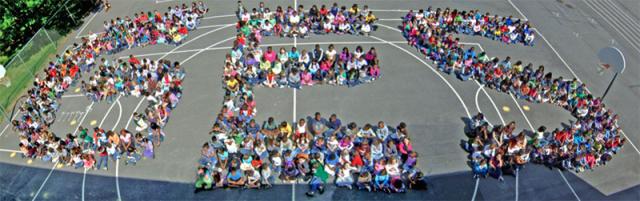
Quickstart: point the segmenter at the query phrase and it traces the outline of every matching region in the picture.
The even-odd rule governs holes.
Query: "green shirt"
[[[318,177],[320,179],[325,183],[329,176],[329,174],[324,170],[324,166],[319,166],[319,168],[317,168],[314,174],[314,176]]]

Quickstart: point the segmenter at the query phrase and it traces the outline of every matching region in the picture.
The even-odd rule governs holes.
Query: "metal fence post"
[[[69,10],[66,4],[66,1],[64,6],[69,15],[74,22],[75,23],[77,23],[74,16]]]
[[[45,34],[51,43],[55,45],[55,43],[50,36],[47,31],[46,28],[41,28],[41,30],[43,30]]]
[[[15,55],[20,59],[23,64],[25,63],[21,56],[20,55],[20,54],[22,51],[19,52]]]

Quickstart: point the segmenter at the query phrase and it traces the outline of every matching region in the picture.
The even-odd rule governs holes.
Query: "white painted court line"
[[[4,149],[0,149],[0,152],[4,152],[15,153],[20,153],[22,152],[18,150]]]
[[[511,0],[507,0],[516,10],[524,20],[529,21],[527,18],[517,6],[515,6],[515,5]]]
[[[199,35],[194,38],[189,40],[174,48],[158,59],[163,59],[163,58],[177,50],[177,49],[182,47],[194,41],[198,41],[196,40],[198,39],[212,33],[216,32],[225,28],[233,26],[231,25],[233,24],[229,24],[224,26],[207,32],[203,34]]]
[[[516,105],[518,109],[525,119],[531,130],[531,131],[535,131],[534,127],[531,124],[527,116],[522,109],[515,98],[512,93],[509,93],[510,96]],[[575,192],[572,186],[571,185],[565,177],[560,170],[558,170],[563,178],[565,182],[569,187],[574,195],[577,199],[579,201],[580,201],[580,199],[579,197]],[[518,178],[516,173],[516,201],[517,199],[518,194],[517,187],[518,182],[517,178]]]
[[[567,63],[558,52],[539,30],[535,28],[531,29],[536,31],[536,32],[546,43],[558,57],[564,65],[579,82],[584,83],[581,80]],[[625,137],[631,146],[635,149],[636,153],[640,156],[640,150],[625,133],[625,132],[621,130],[621,134]],[[521,13],[519,8],[509,0],[508,0],[511,5],[523,16],[523,18],[528,20],[525,15]],[[589,93],[590,91],[586,88]]]
[[[82,34],[82,33],[86,27],[90,24],[93,19],[97,16],[98,12],[95,12],[90,19],[86,22],[84,24],[81,28],[77,33],[75,37],[76,39],[80,38],[80,34]]]
[[[216,46],[227,41],[229,41],[235,39],[235,37],[229,37],[229,38],[219,41],[211,45],[206,48],[202,49],[198,51],[194,54],[189,56],[188,58],[183,61],[183,63],[193,58],[206,50],[207,48],[211,48]],[[167,56],[169,54],[168,52]]]
[[[67,98],[82,97],[86,97],[85,94],[69,94],[67,95],[63,95],[62,98]]]
[[[481,90],[482,92],[483,86],[481,85],[480,84],[477,90],[476,89],[475,98],[475,104],[477,109],[479,113],[482,113],[482,111],[480,107],[479,106],[479,95]],[[491,125],[494,125],[487,119],[486,118],[487,123]]]
[[[112,110],[114,107],[115,105],[116,107],[116,102],[120,99],[121,95],[118,95],[117,99],[116,97],[116,101],[112,102],[111,105],[106,112],[100,122],[98,126],[98,128],[102,128],[103,125],[106,119],[110,114]]]
[[[625,18],[608,12],[607,8],[601,9],[597,9],[593,7],[601,8],[599,7],[605,7],[610,4],[608,4],[603,1],[597,0],[599,1],[583,1],[588,6],[597,14],[608,24],[621,36],[627,41],[632,48],[639,52],[640,50],[638,43],[637,37],[633,34],[639,31],[626,24],[618,21],[618,18]],[[617,12],[624,13],[623,11],[617,10]],[[633,22],[632,19],[624,19],[626,20],[630,20],[630,22]],[[601,6],[595,5],[601,3]]]
[[[387,28],[394,31],[398,32],[402,32],[400,29],[388,26],[389,25],[379,24],[380,23],[376,24],[376,25]],[[404,41],[405,43],[408,41]]]
[[[116,160],[116,187],[118,198],[121,201],[121,196],[119,182],[119,160],[120,159]],[[130,125],[133,118],[133,113],[135,113],[139,108],[142,104],[146,98],[147,97],[142,97],[134,109],[128,120],[126,126],[125,124],[125,129]],[[202,50],[197,52],[181,62],[182,66],[183,65],[191,59],[193,58],[204,51]],[[207,48],[210,48],[225,41],[229,40],[230,39],[225,39],[225,40],[217,42]],[[163,58],[167,55],[171,53],[170,52],[166,52],[164,56],[160,57]],[[84,197],[84,191],[83,193],[83,199]],[[83,187],[83,192],[84,190],[84,185]]]
[[[580,197],[577,194],[572,186],[568,181],[562,172],[558,168],[557,172],[558,171],[565,182],[570,189],[573,194],[577,199],[579,201],[581,201]]]
[[[155,0],[156,5],[157,4],[161,3],[165,3],[174,1],[176,0]]]
[[[401,21],[404,20],[399,18],[395,19],[397,18],[394,18],[390,19],[378,19],[378,21]]]
[[[212,19],[221,18],[232,17],[236,17],[236,15],[234,14],[229,14],[227,15],[223,15],[211,16],[201,18],[203,19]]]
[[[431,71],[439,77],[440,77],[443,82],[447,85],[458,99],[462,105],[462,106],[466,113],[468,118],[472,118],[468,108],[458,92],[457,91],[446,79],[446,78],[425,61],[411,52],[395,44],[375,36],[370,36],[370,37],[380,41],[385,42],[390,45],[402,51],[403,51],[409,55],[412,56],[428,67]]]
[[[120,190],[119,179],[119,157],[116,161],[115,173],[116,181],[116,187],[118,200],[116,201],[122,201]]]
[[[375,12],[407,12],[410,10],[396,9],[370,9],[370,11]]]
[[[82,182],[81,200],[84,201],[85,201],[85,188],[86,174],[88,169],[86,168],[84,168],[84,170]]]
[[[115,105],[119,104],[119,100],[121,97],[121,95],[117,95],[119,96],[115,99],[117,100],[113,102],[104,115],[98,126],[98,128],[101,128],[102,130],[102,127],[106,119],[110,114]],[[82,189],[82,196],[81,194],[82,201],[86,200],[85,199],[85,182],[87,170],[87,168],[86,167],[83,174]],[[122,112],[121,106],[120,107],[120,116]],[[115,125],[114,128],[115,130]],[[117,127],[117,124],[116,125]],[[108,164],[108,161],[107,162]]]
[[[95,103],[96,102],[90,102],[92,103],[88,106],[87,107],[83,116],[78,124],[78,126],[74,130],[72,135],[75,136],[76,136],[76,134],[79,128],[82,124],[86,118],[86,117],[89,113],[89,110],[90,112],[92,108]]]
[[[32,199],[32,201],[35,201],[45,185],[55,169],[57,165],[57,162],[55,165],[54,163],[50,171],[45,179],[35,194]]]
[[[3,136],[6,131],[9,127],[10,125],[11,127],[11,123],[8,123],[3,129],[0,133],[0,137]],[[9,121],[10,122],[17,117],[20,113],[19,112],[15,114]]]
[[[475,201],[476,199],[478,189],[479,185],[480,178],[476,178],[476,181],[474,190],[473,195],[471,201]]]
[[[138,103],[134,109],[127,122],[125,126],[125,129],[127,129],[130,124],[131,124],[134,113],[136,113],[136,112],[139,108],[146,98],[146,97],[143,96]]]
[[[535,130],[533,126],[522,108],[515,97],[510,91],[509,94],[509,95],[520,112],[523,116],[526,122],[530,128],[532,132],[535,132]]]
[[[500,120],[503,125],[506,125],[503,117],[499,109],[493,99],[488,93],[485,88],[484,85],[482,85],[476,80],[473,81],[480,87],[479,90],[482,90],[485,95],[489,100],[492,105],[496,111],[497,114]],[[477,99],[478,93],[479,92],[476,92],[476,105],[478,101]]]
[[[196,28],[201,29],[205,29],[210,28],[221,27],[231,25],[235,25],[233,24],[215,24],[213,25],[209,25],[198,27]]]
[[[121,102],[118,100],[116,100],[116,102],[118,106],[119,110],[119,114],[116,122],[111,130],[115,131],[117,127],[121,120],[123,111]]]

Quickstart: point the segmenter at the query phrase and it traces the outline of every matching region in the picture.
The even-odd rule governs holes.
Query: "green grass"
[[[34,79],[33,74],[41,72],[48,62],[51,55],[56,55],[56,48],[55,44],[50,44],[41,48],[38,52],[27,58],[23,58],[26,63],[10,66],[6,66],[7,69],[6,76],[12,84],[8,87],[0,84],[0,106],[9,116],[12,110],[14,102],[22,95],[25,90],[31,87]],[[0,117],[1,120],[4,117]]]

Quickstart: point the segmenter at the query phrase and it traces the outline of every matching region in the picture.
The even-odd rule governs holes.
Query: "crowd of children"
[[[259,42],[263,36],[268,36],[291,37],[295,36],[305,38],[309,33],[322,34],[334,33],[337,34],[358,34],[367,35],[371,32],[376,29],[374,23],[378,20],[366,4],[362,9],[355,3],[351,7],[343,6],[339,7],[335,2],[330,8],[323,4],[319,7],[313,4],[307,11],[302,4],[296,8],[290,6],[284,9],[279,5],[273,12],[261,2],[258,8],[254,8],[250,11],[245,8],[242,2],[238,2],[239,7],[238,14],[239,19],[237,27],[245,36]]]
[[[61,55],[56,55],[55,61],[51,61],[41,76],[36,77],[24,103],[19,108],[19,117],[11,123],[19,134],[19,145],[22,156],[69,166],[99,169],[107,169],[109,157],[116,159],[126,157],[125,164],[135,163],[142,157],[154,158],[154,149],[159,146],[164,136],[162,129],[167,122],[172,109],[177,105],[182,93],[182,80],[185,74],[179,63],[165,60],[154,61],[147,59],[140,60],[132,55],[127,61],[121,60],[113,62],[103,59],[97,63],[95,58],[102,54],[112,54],[127,48],[160,43],[179,43],[194,26],[190,26],[190,21],[201,17],[208,10],[202,2],[194,3],[189,7],[185,5],[170,8],[164,16],[157,12],[147,14],[142,12],[133,19],[128,17],[115,19],[105,25],[106,33],[94,34],[82,38],[81,44],[75,44]],[[116,96],[144,96],[149,103],[143,114],[134,113],[133,121],[136,126],[136,134],[126,130],[112,131],[97,127],[90,129],[79,126],[77,130],[64,136],[58,136],[48,129],[55,119],[55,112],[59,109],[61,96],[71,87],[76,85],[79,80],[82,92],[91,100],[95,102],[105,100],[112,103]],[[169,40],[162,41],[163,36],[171,36]]]
[[[549,103],[554,104],[570,112],[577,119],[565,128],[556,129],[550,132],[543,126],[528,136],[525,131],[517,133],[515,121],[505,125],[489,126],[481,113],[475,116],[471,125],[470,140],[463,146],[469,152],[475,177],[491,175],[501,180],[503,173],[517,171],[527,163],[532,162],[565,169],[571,169],[578,172],[591,169],[609,161],[623,145],[625,140],[621,135],[618,115],[607,109],[601,99],[589,93],[585,84],[573,79],[565,79],[561,77],[554,77],[551,72],[545,72],[545,66],[534,68],[532,63],[525,64],[521,61],[512,61],[510,57],[502,59],[488,57],[485,52],[476,51],[473,47],[466,49],[459,45],[459,40],[451,34],[456,33],[478,34],[511,43],[523,43],[529,45],[533,42],[533,33],[528,22],[486,14],[482,15],[475,11],[461,11],[446,9],[426,10],[428,11],[411,12],[406,15],[403,22],[404,34],[408,41],[437,65],[438,69],[446,73],[453,73],[461,80],[474,79],[488,87],[536,103]]]
[[[440,37],[444,36],[445,33],[452,33],[486,37],[509,44],[521,43],[528,46],[533,46],[535,36],[535,32],[531,27],[528,21],[513,18],[512,16],[504,17],[496,15],[491,16],[489,13],[482,14],[477,10],[464,11],[455,9],[452,10],[448,8],[442,9],[438,8],[434,10],[429,6],[426,11],[421,9],[417,12],[410,10],[403,19],[403,26],[405,37],[407,37],[412,45],[425,45],[420,43],[432,43]],[[439,39],[445,42],[443,38]]]
[[[269,46],[265,52],[259,47],[261,34],[251,31],[244,32],[241,28],[230,54],[226,58],[224,66],[224,82],[225,96],[223,105],[210,132],[210,139],[203,144],[195,183],[196,191],[222,187],[233,187],[254,188],[269,187],[277,180],[284,183],[291,183],[301,180],[310,183],[310,190],[307,195],[312,196],[317,192],[323,193],[325,182],[333,182],[340,187],[361,189],[370,191],[403,192],[408,188],[425,189],[426,183],[421,172],[416,168],[418,155],[413,149],[406,124],[402,123],[394,128],[381,121],[374,125],[368,124],[360,126],[352,122],[346,125],[334,114],[327,119],[319,113],[295,122],[277,122],[272,116],[261,124],[254,118],[256,113],[252,89],[257,86],[299,88],[304,85],[325,84],[352,86],[378,78],[381,72],[374,47],[366,52],[359,46],[352,53],[346,46],[339,54],[331,44],[325,51],[318,44],[313,51],[298,51],[295,46],[288,51],[282,47],[278,53]],[[334,5],[329,13],[323,5],[319,15],[315,5],[307,12],[300,6],[297,11],[288,9],[286,17],[277,21],[284,26],[291,26],[291,16],[316,16],[358,14],[357,4],[349,10]],[[240,25],[247,26],[246,19],[257,19],[253,16],[273,16],[262,4],[249,15],[240,3]],[[316,17],[303,18],[306,22]]]

